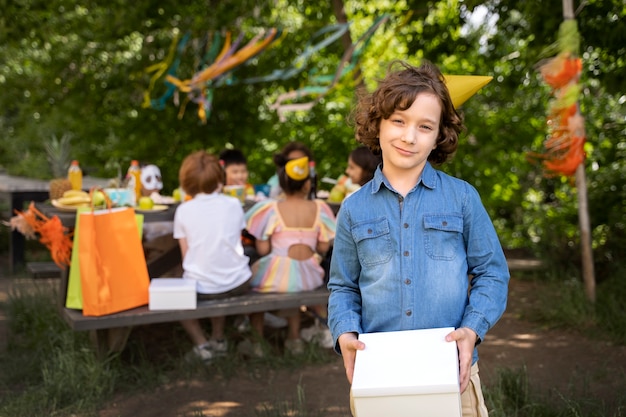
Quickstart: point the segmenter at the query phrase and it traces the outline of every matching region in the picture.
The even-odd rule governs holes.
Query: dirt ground
[[[495,375],[501,367],[516,370],[525,368],[531,389],[558,402],[561,392],[565,398],[591,398],[613,404],[616,394],[622,391],[626,383],[626,348],[580,337],[572,333],[542,329],[531,323],[520,319],[521,312],[533,305],[533,283],[511,279],[509,306],[504,316],[486,337],[479,349],[482,384],[489,389],[491,383],[495,383]],[[152,392],[131,396],[120,394],[100,412],[99,417],[174,417],[178,416],[247,417],[274,415],[263,411],[263,406],[274,406],[282,401],[297,405],[298,388],[303,390],[308,415],[334,417],[349,416],[348,399],[349,388],[340,357],[335,357],[330,364],[306,367],[295,370],[275,370],[264,372],[239,372],[236,377],[180,380],[165,383]]]

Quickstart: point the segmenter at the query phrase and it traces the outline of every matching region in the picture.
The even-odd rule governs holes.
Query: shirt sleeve
[[[181,220],[181,206],[179,206],[176,210],[174,217],[173,226],[173,237],[174,239],[178,239],[185,238],[186,234]]]
[[[350,232],[350,221],[347,211],[342,206],[337,219],[337,227],[330,267],[330,279],[327,286],[330,292],[328,306],[328,325],[335,342],[334,350],[340,354],[339,346],[337,342],[339,336],[344,333],[353,332],[358,334],[362,333],[361,319],[362,309],[362,301],[359,286],[359,278],[361,267],[356,252],[356,245]]]
[[[468,199],[464,213],[465,221],[464,238],[466,245],[468,268],[468,273],[472,276],[469,295],[469,301],[462,319],[461,327],[469,327],[477,333],[478,337],[482,340],[487,332],[501,317],[506,307],[510,275],[506,259],[494,227],[485,208],[482,204],[478,192],[468,184]]]
[[[276,202],[273,200],[265,200],[256,204],[247,212],[245,217],[246,221],[246,228],[249,233],[257,239],[262,240],[268,240],[276,226],[278,220],[276,214]]]
[[[333,212],[331,208],[324,202],[320,200],[316,200],[319,207],[320,217],[320,229],[318,237],[318,241],[323,242],[329,242],[334,239],[336,231],[336,220]]]

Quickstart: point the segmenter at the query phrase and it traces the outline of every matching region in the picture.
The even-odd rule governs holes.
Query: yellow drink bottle
[[[83,177],[82,171],[77,160],[73,160],[68,170],[68,179],[71,184],[72,190],[82,190],[82,175]]]
[[[141,191],[142,187],[141,180],[141,169],[137,160],[132,160],[129,168],[127,174],[127,181],[128,179],[127,187],[132,190],[133,190],[135,199],[135,205],[137,204],[142,194]]]

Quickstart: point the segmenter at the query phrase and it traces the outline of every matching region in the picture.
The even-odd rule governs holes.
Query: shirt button
[[[405,251],[404,254],[404,256],[409,256],[409,251]]]
[[[370,234],[374,233],[373,232],[373,230],[372,229],[368,229],[367,233]]]
[[[407,223],[405,223],[403,224],[404,228],[408,228],[409,226],[409,224]]]
[[[409,279],[405,279],[405,283],[406,285],[410,285],[411,284],[411,280]]]
[[[407,310],[405,313],[407,317],[408,316],[410,317],[412,315],[412,311],[411,310]]]
[[[448,222],[447,224],[447,221],[443,221],[442,224],[443,226],[447,226]]]

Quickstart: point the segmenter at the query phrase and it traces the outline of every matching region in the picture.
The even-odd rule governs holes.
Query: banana
[[[90,203],[91,199],[90,201],[89,194],[85,196],[63,197],[56,200],[59,204],[67,206],[73,206]]]
[[[79,197],[87,197],[90,195],[87,192],[79,190],[67,190],[69,191],[65,191],[62,198]]]

